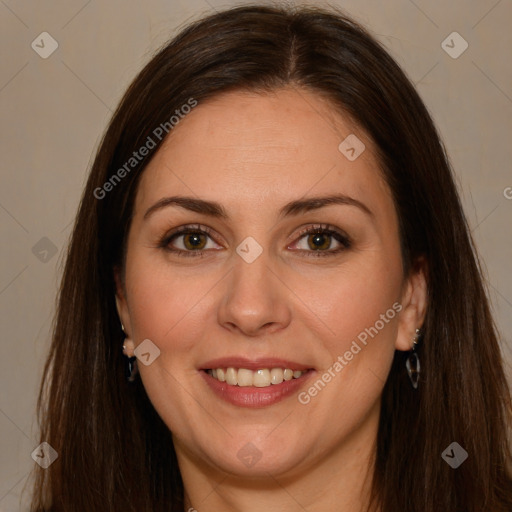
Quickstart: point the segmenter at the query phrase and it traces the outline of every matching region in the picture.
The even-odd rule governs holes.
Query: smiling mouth
[[[220,382],[224,382],[230,386],[249,387],[255,387],[262,388],[280,384],[284,381],[289,381],[299,378],[311,370],[293,370],[289,368],[265,368],[254,371],[246,368],[239,368],[229,367],[227,368],[206,369],[206,373],[215,379]]]

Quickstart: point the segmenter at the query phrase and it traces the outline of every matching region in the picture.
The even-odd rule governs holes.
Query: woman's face
[[[242,475],[283,475],[306,471],[321,459],[326,461],[358,452],[364,455],[376,436],[380,396],[396,349],[409,350],[415,330],[421,323],[418,277],[403,277],[397,218],[391,194],[379,171],[372,143],[365,134],[312,92],[285,88],[268,95],[234,91],[200,104],[177,125],[144,172],[138,188],[128,240],[124,290],[118,285],[120,315],[130,338],[140,347],[138,366],[144,386],[153,405],[172,433],[180,462]],[[189,233],[173,234],[186,226]],[[320,227],[320,233],[306,233]],[[172,202],[178,196],[188,199]]]

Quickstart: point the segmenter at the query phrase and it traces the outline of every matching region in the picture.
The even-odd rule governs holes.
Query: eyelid
[[[334,255],[351,247],[352,243],[352,239],[342,230],[334,226],[327,224],[320,224],[310,224],[302,229],[291,238],[291,242],[287,245],[287,249],[294,241],[296,243],[307,234],[314,234],[317,232],[336,238],[337,242],[343,246],[342,248],[320,251],[296,249],[296,251],[304,253],[311,253],[307,255],[312,257]],[[172,230],[164,235],[158,244],[158,247],[162,248],[178,256],[190,256],[201,257],[213,249],[201,250],[191,250],[185,251],[181,249],[169,249],[168,247],[172,239],[181,235],[192,233],[200,233],[205,234],[214,240],[214,231],[207,226],[199,224],[187,224]],[[336,235],[341,239],[337,240]]]
[[[214,231],[207,226],[199,224],[187,224],[171,230],[164,235],[160,240],[158,244],[158,247],[166,249],[170,252],[175,253],[185,252],[188,253],[199,253],[206,252],[205,250],[189,251],[184,251],[180,249],[173,249],[171,250],[167,248],[173,238],[178,237],[185,234],[192,233],[198,233],[205,234],[213,240],[214,240]]]
[[[298,249],[298,251],[303,253],[307,256],[317,257],[332,256],[336,255],[345,250],[349,249],[352,245],[353,241],[346,233],[346,232],[334,226],[327,224],[316,224],[312,225],[308,225],[305,229],[300,230],[298,234],[294,235],[294,245],[298,243],[304,236],[318,233],[333,237],[343,247],[336,249],[332,249],[321,251]]]
[[[317,230],[322,233],[338,234],[339,235],[348,241],[352,242],[350,238],[343,230],[331,225],[327,224],[316,223],[318,224],[310,224],[306,227],[302,229],[296,234],[293,235],[293,241],[298,237],[302,237],[302,235],[307,234],[313,234]]]

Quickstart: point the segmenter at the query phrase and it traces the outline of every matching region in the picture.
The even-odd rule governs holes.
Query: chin
[[[268,479],[270,474],[274,477],[288,475],[300,471],[301,464],[311,451],[301,438],[294,440],[289,437],[285,440],[278,438],[273,439],[266,434],[259,436],[255,435],[235,436],[226,440],[224,444],[219,443],[213,453],[211,444],[205,447],[203,454],[198,456],[202,460],[210,459],[211,466],[235,477],[246,477]]]

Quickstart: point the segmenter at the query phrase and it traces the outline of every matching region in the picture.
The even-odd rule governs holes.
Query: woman
[[[424,105],[399,67],[368,33],[341,14],[308,8],[241,7],[217,13],[188,27],[158,53],[131,84],[114,116],[97,153],[78,213],[63,278],[53,340],[40,397],[41,437],[58,452],[58,459],[37,474],[32,511],[140,511],[296,511],[511,511],[512,483],[507,435],[511,422],[511,403],[496,335],[473,246],[442,144]]]

